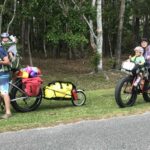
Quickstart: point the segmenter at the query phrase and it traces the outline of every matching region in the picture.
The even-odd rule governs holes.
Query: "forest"
[[[100,59],[108,57],[111,60],[116,60],[121,59],[122,55],[130,53],[133,48],[137,45],[142,37],[146,37],[150,39],[150,0],[2,0],[0,3],[0,32],[8,32],[14,35],[18,38],[18,49],[22,56],[29,56],[32,60],[32,57],[47,58],[47,59],[51,58],[55,59],[64,58],[72,60],[86,58],[84,59],[88,59],[92,56],[96,54],[98,47],[100,48]],[[99,60],[97,57],[94,57],[95,61]],[[98,38],[101,43],[98,42]]]

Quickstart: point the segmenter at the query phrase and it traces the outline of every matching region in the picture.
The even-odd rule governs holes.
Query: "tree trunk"
[[[4,10],[7,0],[4,0],[4,2],[1,8],[0,19],[0,34],[2,31],[2,19]]]
[[[133,47],[137,46],[139,41],[139,40],[140,36],[139,38],[140,25],[140,21],[139,17],[135,16],[133,16],[133,35],[134,33],[133,38]]]
[[[9,31],[9,29],[15,18],[16,14],[16,6],[17,0],[14,0],[14,11],[13,9],[14,12],[12,18],[7,27],[7,34]]]
[[[22,19],[21,32],[21,38],[22,52],[23,56],[25,52],[24,53],[25,47],[25,21],[23,17]]]
[[[23,16],[21,19],[21,41],[22,51],[22,55],[25,56],[25,20]],[[23,10],[24,4],[24,0],[22,0],[21,2],[21,6]]]
[[[29,57],[30,65],[33,66],[32,57],[30,43],[30,22],[28,22],[28,35],[27,33],[28,36],[28,40],[27,38],[28,44],[28,49]]]
[[[94,36],[92,31],[93,30],[93,20],[91,18],[89,22],[90,26],[90,27],[92,30],[91,29],[90,32],[90,42],[91,46],[95,52],[96,50],[96,45]],[[92,7],[95,7],[96,1],[97,0],[92,0]]]
[[[96,46],[95,39],[91,30],[90,31],[90,42],[91,46],[94,51],[96,50]],[[92,29],[93,29],[93,21],[91,19],[89,22]]]
[[[149,20],[148,15],[145,15],[145,21],[143,29],[143,37],[149,37],[148,28],[149,30]]]
[[[125,7],[125,0],[121,0],[120,10],[119,19],[119,24],[117,38],[116,54],[116,67],[119,68],[120,67],[121,51],[122,38],[123,26],[124,19]]]
[[[45,58],[47,58],[47,52],[46,47],[46,43],[45,36],[43,40],[43,44],[44,54]]]
[[[45,14],[44,16],[44,30],[43,43],[43,47],[45,58],[47,58],[47,55],[46,42],[45,34],[46,30],[46,23]]]
[[[103,69],[102,62],[102,45],[103,41],[102,30],[102,1],[101,0],[97,0],[97,42],[96,40],[97,46],[97,51],[100,56],[100,61],[97,67],[98,67],[98,71],[102,70]]]

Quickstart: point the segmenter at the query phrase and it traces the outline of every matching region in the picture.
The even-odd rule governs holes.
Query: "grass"
[[[134,107],[132,107],[121,109],[116,105],[114,98],[114,89],[108,89],[106,90],[100,90],[88,91],[86,92],[87,98],[86,104],[85,105],[80,107],[76,107],[72,105],[71,101],[52,101],[43,99],[42,103],[39,109],[35,111],[27,113],[21,113],[13,112],[13,117],[7,120],[0,120],[0,132],[9,131],[13,131],[23,129],[38,127],[46,127],[56,125],[62,123],[76,122],[81,120],[94,119],[99,119],[108,118],[116,116],[120,116],[132,114],[142,113],[150,110],[150,104],[144,102],[141,96],[139,96],[136,103]]]
[[[43,76],[44,81],[43,86],[47,85],[50,81],[59,80],[70,81],[74,83],[78,88],[85,89],[86,97],[87,95],[87,100],[85,105],[80,107],[76,107],[72,105],[71,101],[57,101],[47,100],[43,99],[41,104],[39,108],[35,111],[27,113],[21,113],[15,112],[12,108],[13,117],[7,120],[0,120],[0,132],[22,130],[20,129],[25,129],[37,127],[44,127],[53,126],[61,123],[65,123],[76,122],[81,120],[94,119],[99,119],[135,114],[139,114],[150,110],[150,104],[144,102],[142,97],[139,95],[136,104],[132,107],[122,109],[118,108],[118,107],[115,101],[114,94],[114,88],[118,79],[124,76],[119,72],[110,70],[105,72],[109,78],[109,80],[106,79],[103,73],[95,74],[90,74],[91,70],[88,63],[83,60],[70,61],[58,60],[42,60],[38,61],[34,60],[35,62],[39,62],[34,66],[38,66],[42,68]]]

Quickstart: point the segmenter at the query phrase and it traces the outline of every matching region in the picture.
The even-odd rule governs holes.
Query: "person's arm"
[[[150,45],[149,45],[146,50],[146,55],[145,59],[148,60],[150,60]]]
[[[144,65],[145,61],[145,59],[146,58],[142,57],[140,59],[139,65]]]
[[[10,59],[10,61],[13,61],[15,57],[14,56],[12,52],[10,52],[9,51],[8,56]]]
[[[136,56],[132,56],[134,57],[130,57],[130,61],[133,62],[135,62]]]
[[[3,57],[3,60],[0,61],[0,64],[3,65],[10,65],[11,64],[9,60],[8,56]]]

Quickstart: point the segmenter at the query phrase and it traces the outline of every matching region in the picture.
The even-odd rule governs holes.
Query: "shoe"
[[[11,114],[5,114],[0,117],[2,119],[7,119],[11,117],[13,115]]]

